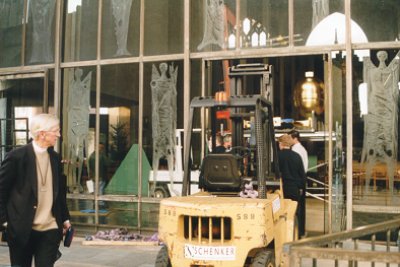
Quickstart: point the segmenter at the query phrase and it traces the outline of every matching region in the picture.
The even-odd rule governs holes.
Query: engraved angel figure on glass
[[[74,77],[72,81],[70,81],[68,103],[68,156],[69,160],[68,171],[68,177],[72,177],[72,187],[76,190],[81,191],[80,183],[84,159],[87,152],[89,128],[90,97],[91,73],[90,71],[82,81],[83,69],[77,68],[74,73]]]
[[[131,55],[127,49],[127,42],[129,23],[129,19],[131,10],[132,0],[112,0],[112,7],[114,19],[115,27],[115,34],[117,42],[117,50],[114,56],[122,56]]]
[[[198,45],[197,49],[201,50],[208,45],[213,45],[211,44],[217,45],[221,48],[225,48],[224,35],[224,24],[226,15],[225,14],[225,6],[223,0],[204,0],[204,8],[206,11],[206,15],[204,18],[204,31],[203,38],[202,42]]]
[[[312,29],[313,29],[317,26],[319,22],[329,15],[329,0],[312,0],[312,8],[313,12],[312,19]]]
[[[389,190],[393,194],[393,182],[394,174],[397,162],[398,141],[398,116],[399,78],[399,53],[387,67],[385,62],[389,56],[386,51],[380,51],[376,54],[379,61],[379,66],[377,67],[372,63],[369,57],[365,57],[363,69],[364,80],[367,84],[368,111],[365,116],[364,133],[364,140],[361,161],[366,164],[366,191],[368,190],[372,171],[376,163],[385,163],[387,167],[387,175],[389,179]]]
[[[175,136],[177,116],[176,113],[177,108],[176,103],[177,92],[176,91],[176,86],[178,71],[178,67],[174,68],[172,63],[169,67],[166,62],[159,65],[160,72],[159,73],[155,65],[152,66],[152,79],[150,84],[152,93],[152,126],[153,148],[153,161],[152,165],[153,169],[153,180],[154,182],[153,193],[156,186],[157,177],[160,159],[165,158],[167,159],[171,186],[173,185],[173,173],[175,154]]]
[[[32,45],[30,49],[31,53],[29,60],[29,63],[44,62],[53,62],[52,33],[53,22],[55,6],[56,0],[35,0],[33,1],[29,1],[30,7],[29,9],[31,17],[30,17],[32,25]]]

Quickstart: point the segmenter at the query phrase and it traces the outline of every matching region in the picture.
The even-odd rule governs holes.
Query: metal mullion
[[[143,61],[144,45],[144,24],[145,18],[144,14],[145,8],[144,0],[140,0],[140,16],[139,39],[139,55],[138,59],[139,65],[139,127],[138,132],[139,130],[138,139],[139,145],[138,154],[139,152],[138,159],[138,199],[137,203],[138,207],[137,212],[137,220],[138,230],[140,234],[142,226],[141,223],[142,217],[141,213],[142,209],[142,162],[143,161],[142,157],[143,123],[143,106],[144,92],[143,94],[144,88],[144,65]]]
[[[235,25],[236,27],[236,31],[235,35],[236,37],[235,44],[235,50],[238,51],[241,49],[241,41],[240,43],[241,35],[241,29],[242,29],[240,21],[240,1],[238,0],[236,2]]]
[[[49,81],[49,72],[47,68],[44,72],[44,78],[43,95],[43,112],[47,113],[49,108],[49,103],[48,99],[49,95],[49,87],[48,89]],[[57,110],[56,111],[57,113]]]
[[[22,37],[21,54],[21,60],[20,65],[23,66],[25,65],[25,55],[26,37],[26,30],[27,16],[28,0],[24,0],[24,5],[23,16],[22,23],[23,21],[22,28]]]
[[[62,19],[63,19],[62,13],[63,15],[63,6],[61,0],[57,0],[56,7],[56,16],[55,33],[55,37],[54,66],[54,101],[53,99],[55,112],[60,118],[61,116],[61,88],[61,70],[60,66],[61,60],[62,34],[61,30],[63,25]]]
[[[189,116],[190,112],[190,99],[191,101],[190,90],[191,86],[190,85],[191,74],[190,57],[190,0],[185,0],[184,3],[184,49],[183,60],[184,68],[183,75],[184,79],[183,83],[183,108],[184,114],[183,118],[184,132],[182,148],[186,141],[186,134],[185,130],[190,120]],[[189,185],[186,192],[190,194],[192,192]],[[188,150],[184,149],[183,157],[186,158],[185,151],[191,152]]]
[[[353,169],[352,163],[353,157],[353,122],[352,115],[353,117],[352,106],[353,101],[352,92],[352,72],[351,29],[351,0],[345,0],[345,8],[346,36],[345,40],[346,48],[346,54],[349,56],[346,56],[346,100],[346,138],[347,142],[346,153],[346,195],[349,197],[346,197],[346,219],[347,217],[346,228],[347,230],[352,229],[353,220],[352,213],[352,207],[353,203],[352,199],[353,193],[353,183],[352,185]]]
[[[99,222],[99,185],[98,187],[99,181],[99,170],[100,166],[99,161],[99,149],[100,127],[100,116],[99,112],[100,108],[101,79],[101,66],[98,64],[101,56],[101,45],[102,23],[102,1],[99,1],[98,13],[97,22],[97,31],[96,50],[97,48],[96,55],[96,120],[95,141],[96,139],[95,146],[96,150],[95,151],[95,173],[96,171],[95,180],[95,199],[94,197],[95,203],[95,221],[96,229]]]
[[[328,76],[327,74],[328,79],[327,83],[328,87],[327,86],[328,92],[328,134],[329,135],[328,142],[328,223],[328,233],[332,233],[332,195],[333,173],[333,138],[332,134],[333,128],[333,81],[332,77],[333,73],[332,68],[332,53],[327,53],[328,61]]]

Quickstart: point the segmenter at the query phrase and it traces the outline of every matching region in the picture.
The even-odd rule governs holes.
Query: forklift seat
[[[201,171],[200,180],[200,184],[204,189],[205,191],[214,192],[239,192],[241,188],[241,171],[240,169],[242,157],[231,154],[208,154],[203,160]]]

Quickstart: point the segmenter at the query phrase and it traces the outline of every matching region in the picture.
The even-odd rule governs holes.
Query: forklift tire
[[[168,255],[168,250],[166,246],[162,246],[157,255],[156,260],[155,267],[171,267],[171,264]]]
[[[164,198],[169,197],[169,193],[167,192],[166,188],[162,187],[163,186],[159,187],[159,186],[155,188],[153,196],[156,198]]]
[[[269,250],[261,250],[256,254],[250,267],[275,267],[275,261],[273,251]]]

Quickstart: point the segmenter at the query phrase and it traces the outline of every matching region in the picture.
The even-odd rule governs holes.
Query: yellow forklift
[[[196,267],[221,267],[250,266],[254,267],[269,266],[267,267],[280,266],[283,260],[281,256],[283,243],[297,239],[297,222],[295,216],[297,203],[283,197],[279,186],[280,182],[271,103],[262,95],[235,95],[228,97],[220,91],[216,97],[196,97],[191,101],[189,121],[184,149],[184,175],[182,196],[163,199],[160,204],[159,223],[159,238],[164,243],[156,258],[156,267]],[[231,128],[232,146],[228,152],[215,154],[210,151],[203,157],[199,182],[201,191],[191,195],[190,190],[191,176],[190,178],[191,149],[194,111],[205,111],[212,122],[205,125],[211,125],[211,139],[221,132],[220,122],[214,118],[219,111],[228,111]],[[243,77],[236,72],[233,76],[235,79]],[[259,76],[264,80],[263,67]],[[215,148],[214,140],[211,148]]]

